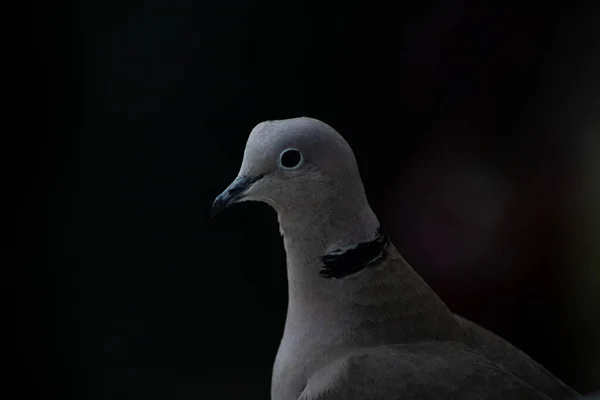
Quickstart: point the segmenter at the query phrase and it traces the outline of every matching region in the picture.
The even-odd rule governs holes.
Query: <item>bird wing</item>
[[[460,316],[456,317],[467,337],[465,343],[470,344],[470,347],[476,348],[485,357],[494,363],[498,363],[552,398],[569,399],[580,395],[578,392],[571,388],[522,351],[492,332]]]
[[[309,378],[306,386],[298,400],[354,400],[445,399],[468,399],[499,400],[515,399],[528,400],[550,398],[519,378],[458,342],[427,342],[421,343],[364,348],[338,357],[321,368]]]

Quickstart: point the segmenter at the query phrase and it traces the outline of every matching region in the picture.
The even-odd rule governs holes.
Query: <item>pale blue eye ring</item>
[[[289,170],[294,170],[299,168],[304,162],[304,157],[298,149],[294,148],[288,148],[283,150],[280,154],[278,158],[278,164],[282,169]]]

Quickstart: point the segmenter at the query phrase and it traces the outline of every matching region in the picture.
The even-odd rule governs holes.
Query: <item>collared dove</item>
[[[568,399],[578,394],[521,351],[499,337],[472,322],[454,314],[401,256],[388,238],[368,203],[353,152],[347,142],[332,127],[317,119],[302,117],[260,123],[251,132],[247,141],[239,174],[227,189],[214,200],[212,211],[216,213],[234,203],[248,200],[265,202],[276,210],[286,253],[289,301],[283,336],[273,367],[271,393],[272,400],[379,399]]]

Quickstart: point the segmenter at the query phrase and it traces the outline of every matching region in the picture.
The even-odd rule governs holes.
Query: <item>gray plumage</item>
[[[236,202],[250,200],[266,202],[276,210],[287,258],[289,300],[284,332],[274,365],[271,394],[273,400],[362,399],[568,399],[578,394],[511,344],[479,326],[454,314],[407,263],[385,236],[367,200],[354,155],[349,145],[333,128],[315,119],[303,117],[259,123],[252,131],[248,139],[238,177],[215,201],[213,209],[218,211]]]

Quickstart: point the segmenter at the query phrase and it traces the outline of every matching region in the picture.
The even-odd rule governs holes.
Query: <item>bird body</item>
[[[303,117],[259,123],[249,135],[239,176],[215,201],[213,209],[220,210],[236,202],[250,200],[266,202],[276,210],[286,253],[289,301],[283,335],[273,367],[271,396],[273,400],[414,399],[569,399],[578,393],[567,386],[517,348],[489,331],[453,313],[402,257],[390,241],[368,203],[354,155],[346,141],[332,128],[319,120]]]

